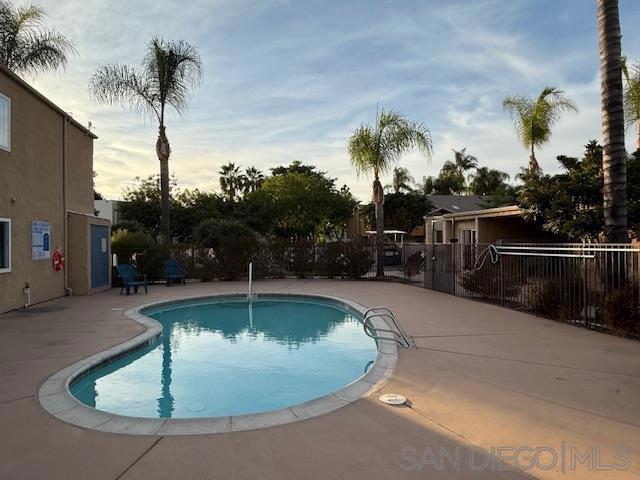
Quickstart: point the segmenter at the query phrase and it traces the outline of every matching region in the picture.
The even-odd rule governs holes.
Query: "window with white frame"
[[[460,229],[460,237],[461,243],[466,244],[475,244],[476,242],[476,230],[474,229]]]
[[[437,228],[434,232],[434,243],[443,243],[444,239],[444,234],[443,230],[438,230]]]
[[[11,272],[11,220],[7,218],[0,218],[0,273]]]
[[[0,93],[0,148],[10,151],[11,145],[11,100],[6,96]]]

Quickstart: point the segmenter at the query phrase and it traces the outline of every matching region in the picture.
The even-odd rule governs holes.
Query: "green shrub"
[[[237,220],[217,219],[207,219],[196,226],[193,232],[193,236],[196,243],[200,246],[214,249],[218,248],[223,240],[238,238],[256,238],[255,232],[245,224]]]
[[[636,336],[640,335],[640,314],[637,291],[637,286],[631,287],[617,289],[607,295],[604,299],[602,307],[602,313],[604,324],[614,333],[623,336]]]

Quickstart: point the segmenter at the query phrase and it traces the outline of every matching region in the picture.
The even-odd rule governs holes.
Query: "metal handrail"
[[[362,322],[365,333],[370,337],[376,339],[393,340],[404,347],[410,347],[411,345],[409,340],[406,334],[399,325],[392,311],[387,307],[371,307],[365,313]],[[369,321],[374,317],[385,317],[391,320],[396,330],[374,327]],[[391,338],[387,337],[380,337],[377,332],[387,332],[393,335]],[[382,309],[383,313],[376,313]]]
[[[364,331],[366,335],[373,339],[378,340],[392,340],[396,342],[402,347],[409,346],[405,344],[405,343],[397,333],[393,331],[384,329],[386,330],[383,331],[387,331],[393,334],[393,337],[382,337],[377,334],[378,330],[383,330],[381,329],[377,329],[371,325],[363,323]]]
[[[393,312],[387,307],[380,306],[378,307],[372,307],[366,310],[364,316],[365,321],[369,316],[382,316],[386,317],[390,319],[404,341],[410,347],[408,336],[400,326]],[[369,315],[379,310],[385,311],[381,314]]]

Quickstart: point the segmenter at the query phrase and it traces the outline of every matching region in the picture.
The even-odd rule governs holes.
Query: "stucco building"
[[[94,216],[93,188],[93,142],[97,137],[62,110],[10,71],[0,66],[0,313],[68,294],[88,294],[108,287],[110,283],[109,221]]]

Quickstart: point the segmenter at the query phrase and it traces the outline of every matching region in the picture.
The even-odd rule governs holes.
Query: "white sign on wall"
[[[32,221],[32,260],[50,259],[50,244],[51,228],[49,223],[44,221]]]

